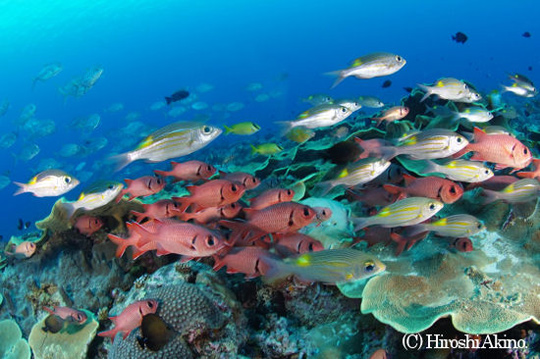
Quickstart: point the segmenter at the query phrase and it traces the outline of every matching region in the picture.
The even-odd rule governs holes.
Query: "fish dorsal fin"
[[[403,174],[403,178],[405,182],[405,185],[408,186],[417,179],[415,178],[417,177],[412,176],[408,174]]]
[[[483,130],[478,127],[475,127],[474,130],[474,139],[475,141],[479,141],[483,136],[486,136],[486,134]]]
[[[149,136],[144,139],[144,140],[140,142],[136,149],[138,150],[141,149],[145,148],[149,146],[153,143],[153,136]]]
[[[82,201],[86,196],[84,192],[82,192],[79,197],[78,200],[78,201]]]
[[[444,82],[441,80],[440,80],[436,82],[435,86],[440,88],[444,87]]]

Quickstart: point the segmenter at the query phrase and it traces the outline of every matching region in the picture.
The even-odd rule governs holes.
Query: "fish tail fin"
[[[408,241],[405,237],[396,233],[392,233],[391,232],[390,237],[397,245],[395,252],[395,255],[398,256],[404,251]]]
[[[432,95],[432,92],[429,87],[426,86],[422,84],[417,84],[417,85],[421,90],[425,92],[425,94],[420,101],[421,102],[422,102],[428,98],[428,97]]]
[[[226,125],[224,125],[225,133],[225,135],[227,135],[231,133],[232,132],[232,128],[231,128]]]
[[[56,314],[53,312],[55,311],[45,306],[43,306],[42,309],[52,315]]]
[[[325,75],[331,76],[335,76],[337,77],[335,81],[331,87],[332,90],[334,88],[345,79],[345,76],[343,76],[343,70],[338,70],[334,71],[326,72]]]
[[[132,252],[132,259],[135,260],[137,259],[141,256],[147,252],[147,250],[144,250],[135,246],[132,248],[134,248]]]
[[[285,279],[294,273],[293,266],[280,259],[276,258],[261,258],[265,263],[268,267],[268,268],[265,274],[265,279],[270,283],[275,283],[281,281]]]
[[[128,152],[113,156],[109,157],[115,164],[115,172],[119,171],[134,161],[130,158],[130,154],[131,153]]]
[[[129,240],[122,238],[112,234],[108,234],[107,237],[116,245],[117,245],[116,253],[116,257],[118,258],[122,257],[126,250],[130,245]]]
[[[250,144],[251,150],[251,154],[253,155],[258,153],[258,149],[252,144]]]
[[[434,162],[430,160],[425,160],[425,166],[421,169],[419,169],[418,173],[421,174],[426,174],[436,172],[438,172],[438,165]]]
[[[132,214],[135,216],[136,216],[136,221],[139,222],[146,217],[146,214],[144,213],[139,212],[132,210],[131,213]]]
[[[316,185],[316,187],[320,189],[320,193],[318,193],[318,196],[324,196],[330,192],[334,186],[332,182],[333,181],[324,181],[326,182],[321,182]]]
[[[15,193],[14,192],[13,196],[19,195],[23,193],[27,192],[27,188],[26,184],[18,182],[13,181],[13,183],[19,187]]]
[[[355,217],[357,218],[352,218],[352,221],[354,225],[354,232],[356,232],[368,226],[369,224],[369,217]]]
[[[278,122],[274,122],[278,125],[279,131],[279,135],[281,136],[285,136],[289,131],[293,129],[293,122],[291,121],[276,121]]]
[[[498,192],[486,189],[483,189],[481,193],[482,199],[482,201],[481,201],[483,205],[486,205],[496,201],[499,199],[499,195]]]
[[[116,336],[117,332],[116,328],[114,328],[112,329],[107,331],[99,332],[97,335],[101,337],[109,337],[111,340],[111,342],[114,342],[114,337]]]
[[[400,199],[406,198],[406,194],[404,189],[398,186],[388,184],[384,184],[382,188],[391,194],[398,195],[397,200],[402,200]]]
[[[459,158],[468,153],[469,152],[473,151],[472,147],[471,149],[469,143],[466,147],[456,153],[452,155],[452,158]]]
[[[66,212],[67,218],[71,219],[71,218],[76,211],[78,209],[74,207],[72,203],[63,203],[63,206]]]
[[[518,172],[517,175],[518,177],[523,178],[536,178],[536,176],[535,172]]]
[[[154,170],[154,173],[159,176],[164,177],[168,177],[170,175],[168,171],[158,170]]]

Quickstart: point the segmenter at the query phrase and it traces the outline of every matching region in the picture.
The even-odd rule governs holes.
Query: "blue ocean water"
[[[336,97],[346,96],[375,95],[392,105],[405,95],[402,87],[414,87],[416,83],[429,83],[440,77],[451,76],[471,81],[480,91],[496,90],[509,72],[524,73],[534,81],[539,67],[538,24],[535,18],[539,5],[533,1],[508,2],[498,1],[454,1],[450,2],[412,1],[361,2],[357,1],[310,2],[306,1],[140,1],[0,1],[0,67],[2,75],[0,98],[6,98],[11,104],[7,114],[1,118],[2,133],[17,132],[17,141],[11,148],[1,149],[0,174],[24,183],[36,173],[41,160],[54,158],[68,170],[85,163],[80,171],[90,172],[94,176],[66,196],[73,200],[93,179],[102,178],[120,180],[135,173],[130,169],[113,174],[92,166],[116,152],[130,150],[129,146],[117,150],[114,145],[123,137],[119,131],[130,123],[124,116],[133,111],[140,113],[139,121],[153,129],[178,120],[189,120],[199,114],[210,115],[210,123],[218,125],[248,120],[258,122],[266,132],[275,129],[274,121],[291,119],[308,106],[299,99],[314,93],[327,93]],[[353,58],[375,51],[386,51],[402,55],[408,64],[399,72],[387,78],[367,80],[348,79],[331,91],[333,79],[322,73],[346,67]],[[33,222],[47,216],[55,199],[34,197],[29,194],[13,197],[16,185],[9,185],[0,191],[3,205],[0,234],[5,238],[18,233],[17,218]],[[197,94],[210,108],[199,111],[192,109],[175,118],[166,115],[166,110],[151,111],[150,106],[178,89],[186,88],[195,93],[201,83],[213,85],[212,91]],[[80,98],[63,98],[57,89],[95,64],[104,67],[103,76],[89,92]],[[51,135],[35,140],[15,124],[22,110],[29,103],[37,106],[35,117],[39,120],[53,119],[58,129]],[[110,140],[106,147],[89,156],[63,157],[58,153],[65,143],[83,144],[89,139],[102,136]],[[66,128],[75,118],[93,113],[101,114],[101,123],[90,135]],[[64,70],[57,76],[32,88],[32,80],[44,65],[53,62],[61,62]],[[31,143],[35,143],[42,149],[37,156],[27,162],[13,158]],[[222,110],[212,110],[212,105],[234,103],[246,104],[244,108],[227,116]],[[453,42],[450,36],[458,31],[466,33],[469,39],[464,45]],[[118,112],[104,112],[113,103],[123,103],[124,109]],[[276,95],[264,103],[253,99],[260,93]],[[260,83],[263,87],[256,93],[245,90],[250,83]],[[389,78],[393,84],[385,90],[380,85]],[[140,138],[141,132],[123,136]],[[532,34],[531,38],[521,37],[526,30]],[[221,138],[209,146],[219,145]]]

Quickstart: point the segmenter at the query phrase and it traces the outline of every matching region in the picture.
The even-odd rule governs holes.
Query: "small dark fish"
[[[179,101],[188,97],[190,94],[188,91],[184,90],[179,90],[174,93],[169,97],[165,97],[165,99],[167,103],[167,105],[171,104],[171,103]]]
[[[25,221],[25,229],[29,228],[31,226],[31,222],[27,221],[26,223]]]
[[[456,34],[452,36],[452,40],[457,41],[455,42],[460,43],[464,44],[468,39],[467,35],[461,32],[457,32]]]
[[[53,333],[57,333],[63,328],[65,320],[56,315],[49,315],[45,320],[44,324],[45,326],[41,329],[45,332]]]
[[[414,88],[409,87],[405,87],[403,88],[406,92],[411,93],[412,93],[413,89]]]
[[[530,32],[525,32],[521,35],[526,38],[530,38],[531,36]]]
[[[533,69],[532,65],[531,67],[530,65],[528,68],[529,71],[532,71]]]
[[[387,88],[391,86],[392,82],[390,80],[387,80],[382,84],[382,88]]]
[[[21,219],[19,217],[18,222],[18,227],[17,225],[18,230],[22,230],[21,231],[29,228],[31,224],[30,222],[25,222]]]
[[[158,351],[168,343],[172,337],[174,333],[164,321],[157,314],[147,314],[142,318],[141,329],[142,337],[137,338],[138,342],[141,347],[146,347],[152,351]]]

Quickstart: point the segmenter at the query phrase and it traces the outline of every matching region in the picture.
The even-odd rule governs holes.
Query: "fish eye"
[[[434,203],[431,203],[429,207],[430,210],[435,210],[436,207]]]
[[[526,156],[528,153],[528,149],[526,148],[524,148],[523,152]]]
[[[486,169],[484,172],[487,176],[489,174],[489,170]]]
[[[310,215],[310,213],[309,208],[305,207],[303,213],[305,217],[306,215],[306,217]]]
[[[71,182],[71,178],[69,177],[64,177],[64,181],[68,184]]]
[[[208,165],[207,169],[210,173],[212,171],[212,167],[209,165]]]
[[[401,56],[397,55],[396,57],[396,61],[398,62],[402,62],[402,60],[403,60]]]
[[[308,247],[308,251],[312,252],[313,250],[313,243],[309,243]]]
[[[235,209],[237,205],[235,204],[237,203],[232,203],[231,205],[230,203],[230,208]]]
[[[209,126],[204,126],[203,128],[203,132],[207,134],[210,133],[211,130]]]
[[[208,246],[212,246],[216,243],[215,242],[212,236],[208,236],[206,241],[208,245]]]
[[[287,195],[291,196],[292,194],[291,190],[289,188],[287,191]]]
[[[375,268],[375,263],[370,261],[364,263],[364,270],[367,272],[372,272]]]
[[[152,301],[147,301],[147,303],[146,303],[149,308],[151,309],[155,306],[154,305]]]
[[[255,177],[252,177],[251,179],[253,183],[256,183],[257,182]]]
[[[477,228],[480,229],[482,228],[482,224],[481,223],[477,223]]]
[[[459,143],[463,142],[462,141],[462,140],[459,136],[457,139],[458,144]]]
[[[77,321],[81,322],[85,319],[83,317],[80,313],[76,315],[77,319]]]
[[[108,186],[109,187],[107,188],[112,190],[114,187],[112,184]]]
[[[36,247],[35,243],[30,243],[29,245],[31,249],[35,248]]]
[[[347,108],[343,107],[342,107],[341,111],[344,113],[345,113],[349,110]]]
[[[231,189],[234,193],[235,192],[237,191],[237,188],[235,184],[232,184]]]
[[[453,185],[450,189],[450,193],[455,194],[456,192],[456,190],[454,186]]]

